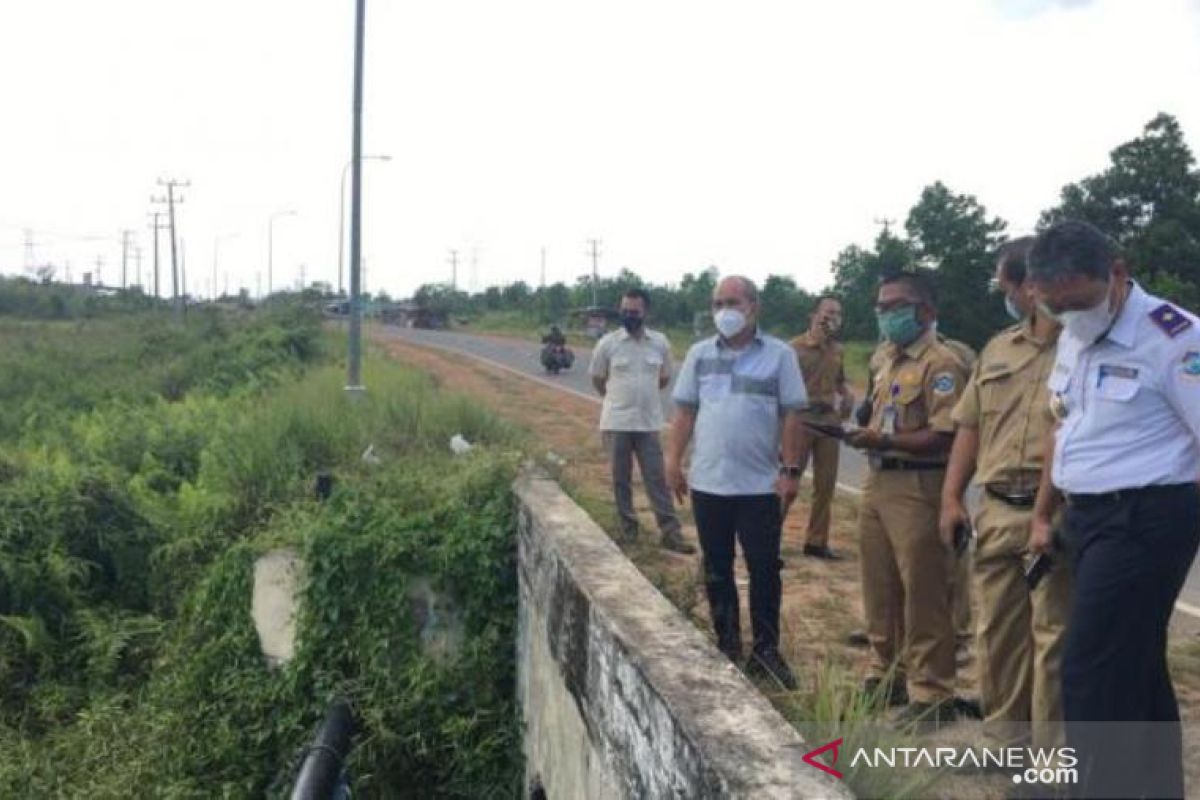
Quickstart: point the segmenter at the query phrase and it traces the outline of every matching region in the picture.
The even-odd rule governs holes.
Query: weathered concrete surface
[[[518,690],[524,717],[528,785],[541,785],[547,798],[849,798],[842,784],[801,760],[810,748],[728,660],[643,577],[606,535],[553,481],[530,473],[518,481],[520,601],[518,633]]]
[[[270,666],[278,666],[292,659],[295,647],[295,618],[303,574],[303,563],[296,552],[289,548],[268,551],[255,562],[251,611],[262,650]]]

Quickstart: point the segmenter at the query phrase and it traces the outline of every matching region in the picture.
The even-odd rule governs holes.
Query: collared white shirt
[[[622,327],[603,336],[594,349],[589,372],[592,376],[607,379],[600,420],[600,430],[605,431],[659,431],[664,425],[663,405],[660,384],[660,379],[669,379],[672,371],[670,346],[666,336],[656,331],[644,329],[641,337],[631,335]]]
[[[1081,342],[1064,331],[1059,340],[1055,364],[1048,381],[1052,404],[1062,419],[1056,435],[1052,475],[1055,486],[1068,493],[1101,493],[1154,485],[1188,483],[1200,479],[1200,321],[1195,316],[1149,294],[1134,282],[1125,304],[1109,333],[1099,343]]]

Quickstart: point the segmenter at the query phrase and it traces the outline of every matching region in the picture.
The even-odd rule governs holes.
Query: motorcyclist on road
[[[566,342],[565,336],[557,325],[552,325],[549,334],[542,337],[542,343],[558,346],[565,346]]]

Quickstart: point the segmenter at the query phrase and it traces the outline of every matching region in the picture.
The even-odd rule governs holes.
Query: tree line
[[[986,296],[997,248],[1010,237],[1007,222],[992,214],[975,196],[956,192],[939,181],[925,187],[906,217],[901,232],[884,228],[871,247],[847,246],[832,262],[832,283],[819,294],[808,293],[788,275],[770,275],[760,288],[763,326],[778,335],[793,335],[806,327],[808,314],[818,295],[828,293],[841,298],[845,313],[845,339],[876,339],[874,304],[877,280],[884,270],[924,267],[935,272],[939,297],[940,329],[976,347],[1009,322],[999,299]],[[1200,309],[1200,172],[1177,119],[1162,112],[1146,124],[1139,136],[1113,149],[1106,169],[1062,188],[1058,204],[1039,215],[1038,230],[1064,218],[1084,219],[1116,239],[1137,277],[1150,291],[1193,310]],[[468,295],[444,284],[424,284],[413,297],[418,303],[460,318],[497,311],[518,312],[541,324],[566,321],[572,312],[593,305],[615,308],[623,289],[636,285],[649,291],[656,324],[665,327],[691,326],[706,315],[719,270],[712,266],[684,274],[678,284],[652,285],[628,270],[595,283],[587,275],[572,286],[562,283],[534,288],[522,281]]]

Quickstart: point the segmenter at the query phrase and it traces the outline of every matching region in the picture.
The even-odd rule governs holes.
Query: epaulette
[[[1173,338],[1191,327],[1193,323],[1188,317],[1169,303],[1164,303],[1149,313],[1151,319],[1168,337]]]

